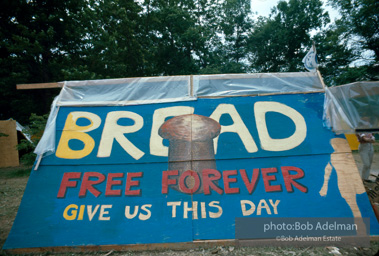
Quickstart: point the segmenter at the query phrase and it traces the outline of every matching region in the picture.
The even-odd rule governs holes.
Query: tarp
[[[325,88],[324,115],[324,119],[327,125],[335,132],[339,134],[344,133],[354,133],[360,131],[366,131],[379,132],[379,82],[357,82],[329,88]]]
[[[75,81],[66,81],[60,93],[53,102],[51,110],[44,133],[34,152],[41,157],[53,153],[55,146],[55,126],[56,118],[60,106],[118,106],[148,104],[188,101],[195,100],[200,97],[240,96],[245,95],[261,95],[273,93],[282,93],[305,92],[319,90],[323,90],[323,81],[318,73],[302,72],[298,73],[272,73],[212,75],[156,77],[95,80]]]

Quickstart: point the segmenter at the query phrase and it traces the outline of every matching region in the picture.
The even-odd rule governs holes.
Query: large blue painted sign
[[[62,246],[166,243],[213,239],[235,239],[235,218],[292,217],[371,217],[371,234],[378,234],[378,226],[351,155],[345,154],[345,140],[324,127],[322,121],[324,93],[309,93],[252,97],[230,97],[215,99],[199,99],[195,101],[116,107],[61,107],[56,122],[56,153],[43,158],[38,170],[32,172],[15,222],[4,248],[20,248]]]

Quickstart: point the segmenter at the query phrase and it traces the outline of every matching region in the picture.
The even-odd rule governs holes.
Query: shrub
[[[20,159],[21,163],[25,165],[33,165],[33,164],[35,160],[36,156],[33,152],[38,143],[41,138],[46,125],[47,120],[48,118],[48,114],[40,116],[36,115],[37,114],[32,113],[29,119],[30,120],[29,129],[25,132],[31,136],[31,138],[32,142],[28,141],[29,140],[23,139],[21,140],[17,147],[18,150],[23,152],[23,153]]]

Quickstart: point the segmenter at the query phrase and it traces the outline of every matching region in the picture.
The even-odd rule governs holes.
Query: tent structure
[[[119,249],[156,248],[198,247],[220,243],[239,244],[248,241],[267,241],[272,244],[277,236],[328,237],[340,237],[349,243],[369,242],[369,235],[379,235],[379,227],[345,137],[325,126],[324,117],[325,89],[320,75],[316,72],[300,73],[236,74],[113,79],[89,81],[64,81],[61,92],[54,101],[45,131],[36,149],[38,156],[12,229],[4,248],[15,252],[40,251],[45,247],[76,248],[115,246]],[[270,224],[278,227],[285,223],[287,230],[276,228],[268,230]],[[331,244],[326,241],[317,245]]]

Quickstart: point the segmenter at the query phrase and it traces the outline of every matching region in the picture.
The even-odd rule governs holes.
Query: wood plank
[[[324,89],[325,89],[326,85],[325,84],[322,76],[319,70],[317,70],[317,73],[320,80]]]
[[[6,120],[4,121],[0,121],[0,132],[7,135],[7,136],[0,137],[0,167],[8,167],[19,166],[19,153],[17,149],[16,149],[18,142],[17,143],[17,138],[16,121],[14,120]]]
[[[17,90],[34,89],[46,89],[55,88],[59,88],[63,87],[64,82],[57,82],[53,83],[43,83],[25,84],[17,84],[16,86]]]
[[[305,77],[310,72],[286,72],[278,73],[274,72],[272,73],[240,73],[218,74],[212,74],[196,75],[196,77],[200,80],[207,80],[238,79],[256,79],[269,78],[273,78],[278,77],[278,78],[299,77]]]
[[[189,242],[171,243],[142,244],[120,245],[110,245],[88,246],[73,246],[51,247],[22,248],[4,250],[13,254],[39,253],[54,252],[60,252],[58,253],[67,252],[104,252],[113,250],[114,251],[136,251],[177,250],[186,250],[202,248],[207,249],[219,246],[236,246],[236,240],[232,239],[230,240],[205,240]]]

